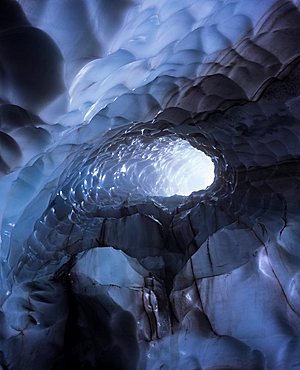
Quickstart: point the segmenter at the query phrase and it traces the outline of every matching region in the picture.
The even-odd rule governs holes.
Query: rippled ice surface
[[[100,179],[97,188],[102,188],[108,191],[117,190],[134,194],[138,194],[152,196],[188,195],[195,191],[203,189],[212,184],[214,177],[214,165],[210,157],[190,145],[188,141],[177,138],[167,137],[162,137],[145,141],[140,137],[129,139],[130,143],[121,143],[116,151],[100,154],[92,170],[92,174]]]
[[[300,152],[300,0],[111,0],[0,0],[0,177],[0,370],[99,370],[196,370],[279,370],[300,369]]]

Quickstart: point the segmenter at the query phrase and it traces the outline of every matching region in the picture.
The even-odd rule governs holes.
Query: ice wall
[[[298,1],[244,0],[127,1],[3,0],[0,6],[0,140],[1,202],[0,369],[84,369],[173,370],[258,369],[274,370],[300,369],[300,301],[299,204],[300,76],[299,61],[300,17]],[[200,177],[210,172],[215,178],[201,186]],[[211,169],[205,168],[199,157],[208,159]]]

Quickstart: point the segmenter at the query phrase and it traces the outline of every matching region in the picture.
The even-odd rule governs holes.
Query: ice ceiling
[[[0,370],[90,370],[94,369],[117,370],[279,370],[300,369],[300,42],[300,0],[38,0],[1,0],[0,7],[0,210],[1,232],[0,271]]]

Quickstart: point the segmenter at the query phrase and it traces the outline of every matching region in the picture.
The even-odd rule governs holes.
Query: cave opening
[[[90,166],[89,172],[98,179],[97,185],[97,189],[102,191],[104,190],[112,194],[122,194],[126,193],[130,196],[155,197],[187,196],[195,191],[204,190],[214,182],[215,174],[215,168],[213,160],[202,151],[191,145],[189,141],[182,138],[176,135],[163,135],[155,137],[143,135],[122,138],[117,145],[112,148],[108,145],[105,150],[100,150],[95,161]]]

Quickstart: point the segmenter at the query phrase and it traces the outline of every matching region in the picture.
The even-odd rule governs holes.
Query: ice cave
[[[300,370],[300,0],[0,0],[0,370]]]

